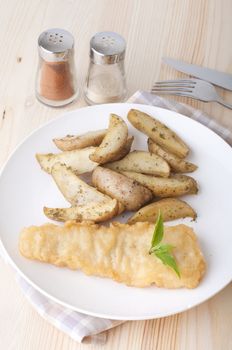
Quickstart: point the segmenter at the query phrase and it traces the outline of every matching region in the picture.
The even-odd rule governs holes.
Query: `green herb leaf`
[[[156,257],[160,259],[162,261],[164,265],[166,265],[170,267],[175,271],[179,278],[180,276],[180,274],[179,269],[173,256],[169,253],[164,251],[164,252],[157,250],[154,253]]]
[[[151,244],[151,249],[157,246],[161,241],[163,237],[163,230],[164,232],[163,221],[162,216],[160,210],[158,216],[158,217],[156,222],[154,231]]]
[[[166,265],[170,267],[175,271],[179,278],[180,276],[180,272],[174,257],[173,258],[172,252],[173,246],[169,244],[160,244],[163,238],[164,228],[162,216],[159,210],[159,214],[156,222],[154,231],[151,244],[151,247],[149,251],[149,254],[153,254],[162,261],[164,265]]]
[[[154,252],[167,253],[171,254],[172,250],[174,247],[173,245],[167,244],[164,244],[160,245],[156,246],[158,247],[153,248],[153,250]]]

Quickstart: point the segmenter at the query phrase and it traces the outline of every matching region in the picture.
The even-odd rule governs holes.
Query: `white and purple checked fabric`
[[[17,275],[17,280],[25,296],[41,316],[60,330],[67,334],[76,341],[81,342],[91,342],[97,344],[105,344],[107,335],[106,331],[122,323],[122,321],[116,321],[89,316],[64,307],[54,302],[43,295],[35,289],[20,276]],[[129,102],[147,104],[172,110],[185,115],[207,126],[213,130],[223,138],[232,146],[232,135],[231,131],[223,127],[208,116],[199,110],[194,109],[193,107],[157,96],[144,91],[138,91],[127,101]],[[7,263],[7,259],[0,245],[0,255]]]
[[[20,276],[16,272],[16,279],[20,286],[25,296],[30,303],[43,318],[48,321],[54,326],[71,337],[75,341],[79,342],[99,344],[104,344],[107,338],[107,334],[105,331],[119,325],[123,322],[94,317],[77,312],[56,303],[49,299],[34,288]],[[5,254],[0,241],[0,257],[8,264],[8,260],[6,254]]]

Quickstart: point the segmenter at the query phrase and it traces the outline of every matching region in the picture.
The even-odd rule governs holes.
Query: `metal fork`
[[[172,80],[160,81],[155,83],[151,90],[152,93],[185,96],[200,100],[206,102],[210,102],[214,101],[228,108],[232,109],[232,105],[224,101],[217,93],[215,88],[212,84],[202,80],[198,79],[182,79],[178,80]]]

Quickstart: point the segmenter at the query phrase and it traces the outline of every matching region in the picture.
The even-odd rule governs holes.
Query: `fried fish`
[[[33,226],[23,229],[20,235],[19,246],[19,250],[24,257],[73,269],[80,269],[88,275],[92,275],[111,278],[116,281],[124,283],[129,286],[142,287],[146,287],[154,284],[159,287],[172,288],[178,288],[182,287],[191,288],[197,287],[205,272],[205,261],[198,244],[196,236],[191,228],[183,224],[170,227],[165,227],[163,240],[162,243],[168,243],[174,246],[173,253],[179,268],[181,277],[179,278],[175,272],[168,266],[164,265],[155,255],[149,255],[149,250],[154,229],[154,224],[146,222],[141,222],[131,225],[116,223],[112,223],[109,227],[88,222],[77,223],[75,222],[68,222],[63,226],[58,226],[50,223],[39,226]]]

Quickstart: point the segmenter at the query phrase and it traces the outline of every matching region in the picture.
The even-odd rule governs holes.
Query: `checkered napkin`
[[[107,330],[119,325],[124,321],[118,321],[89,316],[72,310],[56,303],[46,297],[33,287],[26,281],[20,275],[16,274],[16,279],[24,294],[28,301],[43,318],[48,321],[57,328],[68,335],[74,340],[78,342],[98,344],[102,345],[106,343],[107,337]],[[7,263],[9,262],[0,241],[0,257]]]
[[[40,315],[51,323],[60,330],[67,334],[76,341],[81,342],[91,342],[97,344],[103,344],[106,342],[107,330],[112,328],[122,323],[124,321],[117,321],[94,317],[83,314],[64,307],[54,302],[43,295],[26,282],[22,277],[17,275],[17,280],[24,294],[28,300]],[[163,98],[144,91],[138,91],[127,101],[130,102],[152,105],[176,111],[202,123],[212,129],[223,138],[232,146],[232,133],[211,119],[211,118],[200,111],[193,108],[187,105]],[[0,243],[0,254],[7,263],[7,259],[1,246],[1,241]]]

